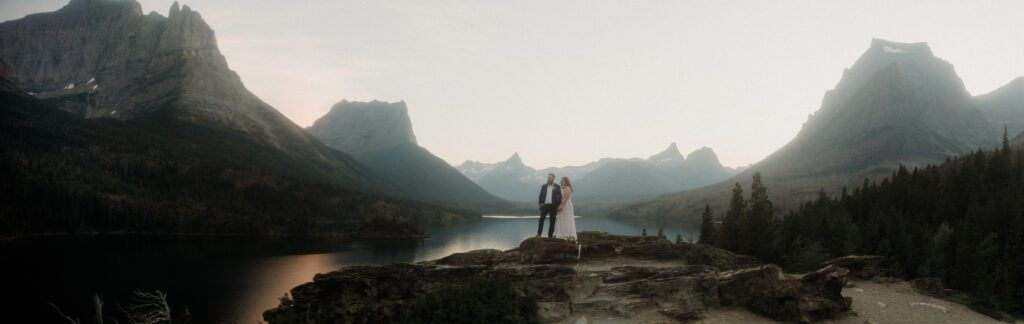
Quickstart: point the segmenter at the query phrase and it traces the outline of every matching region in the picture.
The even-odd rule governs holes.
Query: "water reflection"
[[[353,243],[330,239],[301,239],[225,237],[97,236],[40,238],[0,244],[0,256],[5,262],[0,280],[6,291],[26,292],[19,296],[4,296],[4,304],[25,315],[53,314],[53,318],[45,317],[40,322],[60,321],[46,303],[51,300],[66,312],[84,319],[92,316],[90,295],[101,292],[108,303],[126,302],[133,289],[162,290],[168,294],[173,307],[182,310],[187,306],[195,323],[224,322],[254,323],[260,320],[263,311],[278,304],[278,298],[295,286],[310,281],[314,275],[353,265],[375,265],[436,259],[453,253],[479,249],[510,249],[535,233],[538,219],[534,217],[499,217],[484,219],[478,222],[429,229],[430,239],[419,241],[380,240]],[[641,227],[605,220],[582,217],[576,221],[579,231],[594,230],[627,235],[640,235]],[[676,234],[691,235],[695,229],[665,229],[665,235],[673,239]],[[657,228],[647,228],[649,234],[657,233]]]

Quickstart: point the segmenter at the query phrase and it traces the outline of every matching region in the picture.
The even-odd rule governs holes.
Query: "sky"
[[[187,0],[179,2],[199,12],[215,31],[221,51],[249,89],[302,127],[309,126],[340,100],[406,101],[419,144],[453,165],[469,160],[497,163],[518,152],[525,164],[538,168],[582,164],[604,157],[649,157],[675,142],[684,154],[705,146],[712,148],[727,167],[754,164],[793,139],[809,115],[819,108],[824,92],[834,87],[843,73],[868,48],[873,37],[902,42],[928,42],[936,55],[952,63],[972,95],[987,93],[1024,74],[1024,1],[657,1],[533,0],[511,1],[388,1],[342,0],[274,1]],[[56,10],[68,2],[57,0],[0,0],[0,21],[16,19],[30,13]],[[144,10],[167,14],[173,0],[139,0]]]

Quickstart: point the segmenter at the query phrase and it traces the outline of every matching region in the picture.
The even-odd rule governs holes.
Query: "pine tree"
[[[931,250],[929,254],[929,265],[930,275],[942,278],[948,280],[946,269],[949,265],[949,262],[952,257],[951,237],[952,231],[947,222],[943,222],[938,228],[932,238],[931,245]]]
[[[760,172],[755,172],[752,177],[750,205],[745,221],[741,221],[741,249],[742,253],[748,253],[759,258],[766,259],[772,251],[772,247],[774,208],[773,204],[768,198],[767,189],[763,182]]]
[[[733,189],[729,207],[727,210],[720,235],[716,240],[717,245],[727,250],[736,251],[739,247],[739,243],[741,226],[747,210],[747,204],[743,196],[743,189],[737,181]]]
[[[709,204],[706,204],[704,211],[702,214],[702,220],[701,224],[700,233],[699,243],[711,245],[715,245],[715,236],[716,236],[712,212]]]

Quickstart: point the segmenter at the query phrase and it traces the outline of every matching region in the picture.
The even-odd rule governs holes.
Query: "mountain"
[[[999,134],[972,103],[971,98],[951,64],[936,57],[925,43],[896,43],[875,39],[868,50],[843,76],[836,88],[826,93],[821,109],[811,116],[794,140],[752,168],[770,177],[810,176],[828,174],[842,174],[887,173],[899,164],[918,166],[936,162],[983,147],[992,147],[998,143]]]
[[[0,210],[0,235],[33,232],[99,230],[128,230],[173,232],[280,233],[308,234],[349,231],[370,221],[378,225],[409,221],[413,224],[473,218],[472,212],[457,212],[409,200],[391,180],[344,153],[327,146],[246,90],[217,48],[214,33],[197,12],[174,3],[167,17],[154,13],[143,15],[139,3],[129,0],[75,0],[58,10],[0,23],[0,75],[4,81],[2,159],[4,179],[20,190],[6,193],[21,200],[8,200]],[[378,235],[390,235],[377,225]]]
[[[239,133],[212,126],[151,115],[125,120],[105,118],[85,119],[61,110],[29,95],[7,80],[0,77],[0,175],[5,185],[0,187],[0,237],[35,233],[112,231],[190,233],[221,233],[374,236],[404,235],[407,225],[475,219],[476,215],[394,198],[347,186],[330,160],[313,160],[293,155]],[[359,174],[371,173],[358,164],[351,167]],[[342,155],[330,149],[327,154]]]
[[[974,101],[978,107],[992,123],[996,124],[999,128],[1006,127],[1009,134],[1018,134],[1024,131],[1024,77],[1019,77],[1006,85],[989,93],[975,97]]]
[[[708,187],[635,204],[621,209],[613,214],[625,219],[659,219],[669,221],[691,221],[697,217],[705,204],[709,204],[722,214],[732,183],[749,183],[753,173],[760,172],[764,177],[773,199],[781,209],[794,208],[801,200],[814,197],[822,187],[833,193],[843,186],[852,187],[865,179],[888,175],[901,164],[911,167],[941,162],[946,159],[978,149],[997,146],[1000,133],[977,108],[951,64],[935,56],[926,43],[899,43],[875,39],[868,50],[845,72],[836,87],[825,94],[820,109],[811,116],[794,139],[771,155],[727,181]]]
[[[646,159],[609,159],[579,179],[576,184],[581,189],[578,193],[581,198],[638,198],[697,188],[723,180],[736,173],[733,169],[722,166],[712,149],[705,147],[692,152],[685,158],[673,142],[665,150]]]
[[[128,120],[156,114],[173,119],[209,125],[232,130],[286,152],[311,158],[326,159],[326,148],[281,114],[247,90],[218,49],[214,32],[198,12],[174,2],[167,17],[154,12],[144,15],[139,3],[133,0],[74,0],[55,12],[32,14],[20,19],[0,23],[0,69],[19,87],[54,106],[83,117]]]
[[[598,198],[605,199],[624,198],[633,199],[653,195],[671,192],[679,185],[669,173],[644,159],[616,159],[609,161],[578,179],[574,183],[574,197],[585,198]]]
[[[519,154],[515,153],[505,161],[489,165],[468,161],[456,168],[460,170],[471,168],[479,170],[470,178],[487,191],[506,200],[531,202],[536,200],[534,191],[539,192],[540,185],[544,182],[545,176],[540,175],[536,170],[523,164]]]
[[[687,155],[685,161],[682,165],[681,182],[686,183],[699,184],[686,187],[685,189],[694,188],[709,184],[714,184],[735,174],[744,170],[724,167],[720,162],[717,156],[711,148],[703,147],[692,152]]]
[[[554,167],[538,170],[523,164],[517,152],[505,162],[490,164],[473,161],[466,161],[458,167],[459,171],[495,195],[513,201],[531,201],[548,174],[553,173],[558,177],[567,176],[572,179],[576,190],[575,196],[580,199],[621,201],[698,187],[719,181],[735,173],[733,169],[722,167],[712,149],[702,148],[690,154],[690,158],[683,157],[674,142],[667,149],[646,159],[605,158],[579,166]]]
[[[679,152],[677,145],[673,141],[670,146],[660,153],[650,156],[647,160],[649,163],[661,169],[667,170],[680,168],[683,167],[686,162],[686,158]]]
[[[481,208],[494,207],[505,204],[502,200],[492,195],[448,164],[419,145],[413,132],[407,106],[404,102],[388,103],[379,101],[365,102],[351,102],[343,100],[332,107],[330,111],[308,128],[309,133],[332,147],[350,155],[370,168],[400,184],[400,191],[414,198],[447,206]]]

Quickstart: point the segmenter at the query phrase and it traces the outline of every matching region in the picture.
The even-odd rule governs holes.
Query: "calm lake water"
[[[104,313],[116,313],[115,303],[127,304],[133,290],[159,290],[167,294],[171,306],[179,313],[187,307],[191,314],[190,323],[212,323],[223,322],[256,323],[262,320],[262,312],[277,305],[278,298],[295,286],[310,281],[314,275],[353,265],[375,265],[436,259],[453,253],[488,248],[505,250],[517,246],[522,240],[535,234],[538,217],[487,216],[481,221],[428,230],[431,239],[419,241],[391,241],[347,242],[329,239],[226,237],[132,236],[117,235],[69,236],[24,239],[0,244],[0,280],[5,318],[42,318],[42,322],[63,322],[48,302],[53,302],[65,313],[86,323],[93,323],[92,294],[99,293],[105,301]],[[608,220],[579,217],[576,224],[579,231],[593,230],[626,235],[640,235],[641,227]],[[664,234],[671,239],[678,235],[697,237],[697,229],[666,229]],[[649,236],[657,233],[657,227],[647,227]]]

